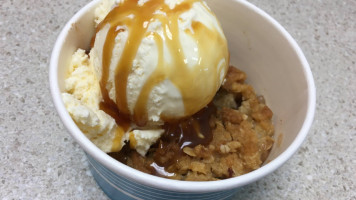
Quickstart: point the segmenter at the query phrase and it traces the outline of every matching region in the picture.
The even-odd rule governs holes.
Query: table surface
[[[57,36],[62,28],[72,15],[88,2],[84,0],[71,1],[67,0],[58,1],[36,0],[1,0],[0,7],[0,89],[0,199],[107,199],[90,174],[84,153],[64,128],[54,108],[49,91],[48,74],[50,54]],[[268,0],[250,0],[256,5],[264,10],[281,23],[296,40],[303,50],[311,66],[317,89],[317,104],[315,120],[307,138],[298,152],[284,165],[272,174],[239,190],[234,199],[356,199],[356,64],[356,1],[352,0],[337,1],[333,0]]]

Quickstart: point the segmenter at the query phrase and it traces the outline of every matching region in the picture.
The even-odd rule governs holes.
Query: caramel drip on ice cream
[[[195,40],[198,46],[197,50],[199,57],[197,66],[189,67],[183,51],[180,40],[180,31],[178,25],[181,14],[190,10],[194,3],[202,3],[202,0],[186,0],[177,5],[172,9],[166,4],[164,0],[149,0],[142,5],[138,5],[138,0],[125,0],[114,7],[102,22],[97,26],[97,33],[106,26],[110,25],[103,48],[102,63],[102,75],[100,84],[103,97],[103,108],[108,108],[115,104],[119,112],[125,116],[129,116],[138,126],[143,126],[147,123],[148,115],[146,106],[151,92],[155,86],[165,80],[170,80],[181,93],[184,105],[185,112],[184,116],[190,116],[198,111],[210,102],[220,86],[219,81],[220,76],[219,66],[222,58],[228,57],[227,46],[225,39],[218,30],[212,29],[197,21],[193,21],[191,29],[183,30]],[[130,113],[127,100],[127,88],[128,78],[132,70],[133,62],[143,39],[148,36],[153,37],[158,49],[157,66],[153,72],[146,81],[138,97],[133,113]],[[123,30],[117,27],[127,27],[124,31],[128,31],[128,36],[120,58],[115,71],[115,85],[116,97],[115,102],[109,98],[107,87],[115,42],[115,38]],[[162,23],[164,39],[157,32],[147,32],[148,25],[146,24],[156,20]],[[165,44],[173,60],[167,63],[164,59],[164,46]],[[219,44],[216,49],[210,47],[210,41]],[[161,116],[161,118],[169,120],[169,116]],[[217,66],[213,69],[206,66]],[[225,66],[229,60],[225,60]],[[220,70],[225,68],[220,66]]]

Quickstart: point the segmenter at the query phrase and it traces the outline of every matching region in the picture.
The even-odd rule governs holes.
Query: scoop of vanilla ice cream
[[[201,1],[196,1],[191,5],[172,20],[169,13],[178,7],[191,1],[181,0],[139,0],[135,6],[144,8],[145,4],[156,3],[165,4],[166,8],[153,10],[152,17],[147,21],[141,21],[143,26],[142,37],[131,37],[134,31],[130,23],[124,23],[114,24],[109,21],[112,10],[125,6],[125,2],[136,2],[121,0],[103,0],[95,11],[95,19],[97,30],[94,45],[91,50],[89,56],[81,49],[74,53],[68,72],[68,77],[65,82],[65,91],[62,95],[63,102],[72,118],[84,134],[97,146],[105,152],[115,152],[121,150],[126,141],[130,141],[130,146],[143,156],[154,143],[160,138],[164,131],[159,125],[163,124],[162,115],[167,119],[179,118],[190,115],[204,107],[214,96],[222,81],[227,70],[228,54],[226,41],[218,22],[207,6]],[[115,120],[115,116],[111,116],[100,107],[100,103],[105,103],[105,95],[118,105],[120,101],[120,95],[125,97],[127,104],[127,110],[129,115],[146,113],[148,122],[144,128],[139,128],[134,124],[130,124],[129,128],[123,126]],[[137,48],[128,65],[124,65],[124,69],[128,70],[127,76],[124,81],[125,91],[124,96],[116,87],[122,79],[117,77],[117,70],[127,53],[127,47],[136,42],[131,39],[137,39]],[[137,10],[131,14],[126,14],[119,16],[126,21],[135,20],[140,14]],[[108,38],[112,32],[117,33],[111,42],[113,48],[107,52]],[[110,58],[105,69],[104,63],[106,57]],[[176,23],[176,29],[168,24]],[[142,15],[147,15],[145,8]],[[106,73],[107,80],[103,82]]]
[[[98,79],[94,70],[92,63],[89,58],[82,49],[78,49],[73,55],[68,71],[68,77],[65,81],[65,93],[62,93],[62,99],[68,112],[81,131],[99,148],[105,152],[115,152],[120,150],[125,145],[125,141],[133,140],[134,141],[130,143],[132,148],[137,149],[137,152],[144,156],[149,148],[160,136],[164,131],[161,129],[147,130],[143,131],[139,130],[123,130],[122,127],[118,126],[114,119],[99,108],[99,104],[102,100],[102,97]]]
[[[163,124],[163,119],[175,119],[192,115],[210,102],[223,81],[229,62],[229,57],[226,40],[222,30],[215,16],[203,1],[174,0],[139,0],[134,11],[126,12],[125,8],[130,7],[128,1],[123,0],[119,1],[106,0],[97,11],[97,18],[98,27],[93,47],[90,53],[90,57],[96,73],[107,92],[109,98],[117,104],[118,108],[126,114],[139,118],[145,116],[149,125]],[[148,4],[152,5],[161,4],[152,13],[148,13],[149,6],[144,7]],[[108,43],[112,43],[112,50],[107,51]],[[103,70],[107,70],[105,80],[103,81]],[[138,29],[132,22],[141,23]],[[133,39],[132,35],[138,35],[137,32],[143,34]],[[127,74],[120,77],[121,72],[126,70]],[[109,58],[105,67],[103,60]],[[148,14],[153,14],[148,18],[143,18]]]
[[[68,77],[65,81],[65,87],[66,93],[62,93],[62,98],[67,110],[77,125],[88,138],[101,149],[106,152],[112,151],[113,145],[116,135],[117,126],[114,119],[103,111],[99,109],[99,103],[101,100],[101,94],[98,80],[94,72],[93,67],[90,63],[89,59],[84,50],[79,49],[73,54],[68,73]],[[118,148],[122,148],[125,138],[122,137],[118,143]]]

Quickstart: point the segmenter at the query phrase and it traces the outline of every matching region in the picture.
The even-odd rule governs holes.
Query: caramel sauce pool
[[[212,127],[210,124],[210,120],[211,116],[216,114],[217,110],[213,103],[210,103],[191,117],[172,123],[165,123],[164,127],[165,131],[161,138],[159,140],[153,147],[155,153],[152,155],[148,155],[154,152],[149,152],[146,157],[145,168],[151,170],[147,173],[158,176],[165,177],[174,176],[174,173],[171,173],[165,170],[173,164],[177,163],[184,154],[182,149],[185,147],[194,147],[199,144],[206,146],[212,141],[213,137]],[[116,152],[108,153],[110,156],[123,163],[126,164],[128,160],[139,154],[134,149],[130,149],[130,145],[125,145],[120,152]],[[162,162],[162,157],[167,156],[170,157]]]

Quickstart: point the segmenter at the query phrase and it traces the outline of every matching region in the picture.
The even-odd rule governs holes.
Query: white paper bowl
[[[253,85],[257,92],[265,97],[267,103],[274,113],[275,133],[277,140],[264,166],[250,173],[237,177],[219,181],[203,182],[177,181],[153,176],[133,169],[115,160],[100,150],[83,135],[71,118],[64,106],[60,94],[63,90],[64,78],[71,56],[76,49],[81,48],[88,49],[94,30],[94,10],[101,0],[95,0],[84,7],[66,24],[59,36],[53,49],[50,66],[50,84],[53,100],[59,115],[65,126],[74,138],[86,152],[94,178],[110,198],[115,199],[224,199],[233,195],[237,188],[255,181],[274,171],[289,159],[297,150],[305,138],[312,123],[315,109],[315,88],[313,78],[307,61],[298,45],[282,26],[260,9],[243,0],[208,0],[207,2],[218,17],[228,39],[231,56],[231,63],[246,72],[248,76],[247,82]]]

